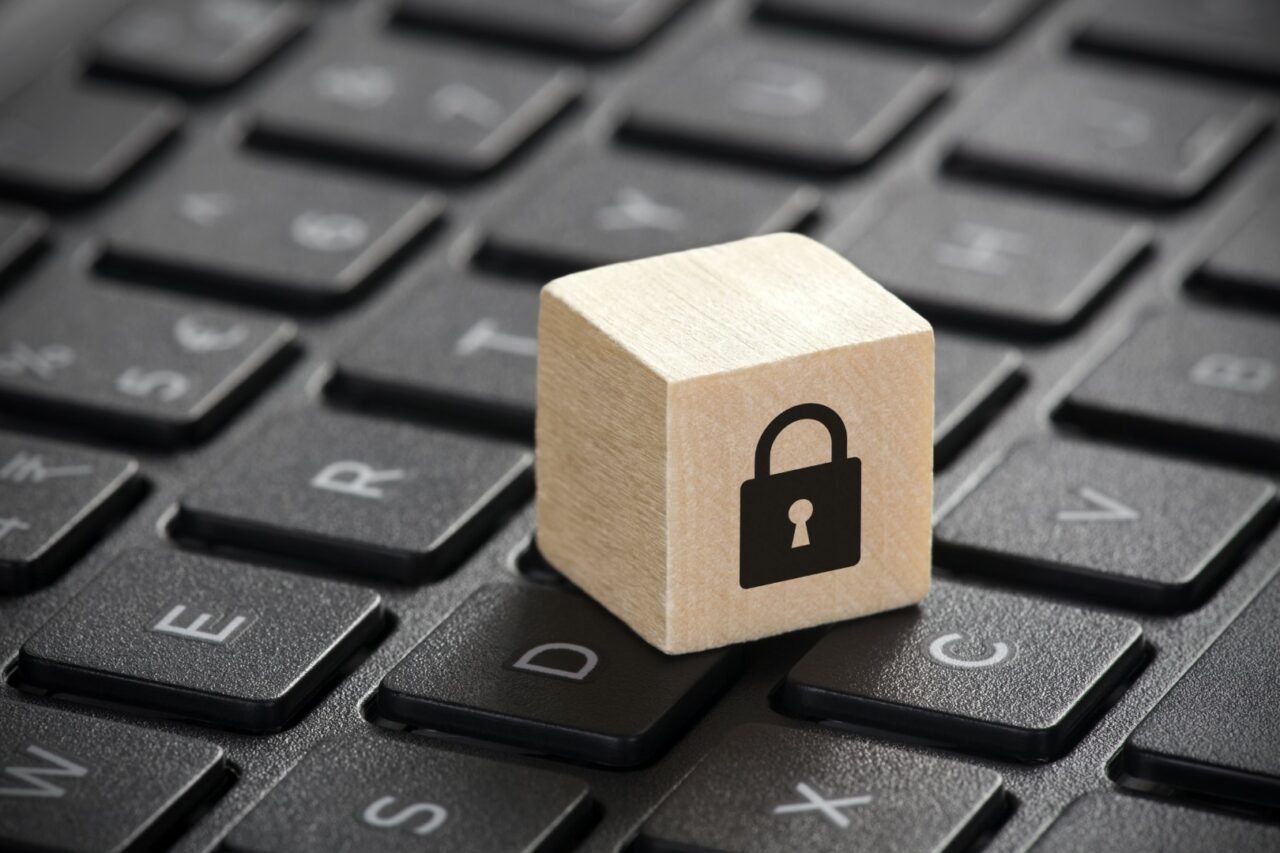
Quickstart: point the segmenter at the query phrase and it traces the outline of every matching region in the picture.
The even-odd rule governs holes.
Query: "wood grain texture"
[[[700,650],[912,604],[925,596],[929,585],[932,499],[933,339],[929,324],[843,258],[799,234],[776,234],[582,272],[552,282],[542,292],[537,415],[538,543],[551,563],[655,646],[671,654]],[[821,403],[840,414],[849,433],[847,454],[863,460],[861,560],[851,567],[746,589],[739,585],[739,491],[752,476],[756,444],[768,423],[781,412],[800,403]],[[820,464],[831,458],[831,440],[817,421],[801,421],[784,430],[773,447],[773,472]]]

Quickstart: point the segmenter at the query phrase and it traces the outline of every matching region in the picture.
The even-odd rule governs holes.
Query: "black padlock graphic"
[[[817,403],[796,405],[775,417],[764,430],[755,449],[754,477],[742,483],[740,495],[740,587],[751,588],[853,566],[860,561],[861,483],[861,459],[847,456],[848,440],[843,420],[834,410]],[[826,427],[831,439],[831,462],[775,474],[771,473],[771,454],[775,440],[786,427],[801,420],[814,420]]]

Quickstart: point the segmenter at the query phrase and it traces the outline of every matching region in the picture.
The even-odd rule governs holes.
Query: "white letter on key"
[[[391,469],[380,471],[363,462],[344,460],[329,464],[311,479],[310,484],[316,488],[372,499],[382,499],[386,494],[377,484],[387,482],[402,480],[407,476],[403,469]]]

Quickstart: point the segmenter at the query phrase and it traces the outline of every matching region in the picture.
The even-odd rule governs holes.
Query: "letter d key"
[[[781,413],[764,429],[755,450],[754,477],[741,485],[740,556],[740,587],[751,588],[857,565],[860,559],[861,459],[847,457],[847,434],[842,418],[828,407],[812,403],[795,406]],[[826,427],[831,439],[831,462],[773,474],[770,459],[774,441],[786,427],[800,420],[814,420]]]

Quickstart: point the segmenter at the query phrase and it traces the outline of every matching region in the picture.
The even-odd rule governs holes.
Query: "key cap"
[[[827,633],[789,672],[782,692],[787,710],[808,718],[837,720],[881,729],[976,753],[1028,761],[1050,760],[1064,753],[1087,726],[1100,703],[1137,668],[1145,652],[1141,628],[1132,621],[1017,596],[935,581],[934,589],[922,605],[849,622]]]
[[[564,758],[617,767],[632,767],[648,763],[663,753],[728,685],[740,666],[739,654],[732,648],[668,658],[644,642],[613,617],[584,596],[549,588],[488,585],[470,596],[384,679],[378,693],[379,712],[392,721],[462,733]]]
[[[345,414],[304,411],[275,420],[245,444],[210,477],[181,499],[176,529],[182,535],[217,544],[236,546],[331,565],[343,571],[408,583],[434,579],[452,568],[504,514],[529,493],[532,453],[514,444]]]
[[[111,89],[79,85],[58,75],[47,75],[0,104],[0,191],[45,202],[61,203],[85,201],[108,190],[134,168],[175,131],[182,121],[182,109],[173,101]]]
[[[0,317],[0,411],[23,417],[52,421],[73,430],[105,435],[131,442],[170,445],[192,442],[210,434],[261,388],[289,356],[296,329],[289,323],[239,312],[207,309],[197,304],[80,281],[41,281]]]
[[[413,740],[365,737],[327,740],[314,748],[231,833],[225,847],[235,853],[310,853],[317,850],[378,850],[393,853],[437,849],[442,850],[547,851],[564,849],[584,831],[592,818],[588,785],[570,776],[427,747]],[[298,816],[305,813],[310,817],[300,823]]]
[[[1233,0],[1229,2],[1209,2],[1197,0],[1127,0],[1101,6],[1079,35],[1079,44],[1090,49],[1131,55],[1213,71],[1259,78],[1272,82],[1280,81],[1280,55],[1276,50],[1276,36],[1280,31],[1280,8],[1267,0]]]
[[[864,271],[929,316],[1042,339],[1074,329],[1116,287],[1147,252],[1154,236],[1148,225],[1114,217],[1093,215],[1044,203],[1028,204],[983,193],[919,190],[868,208],[856,215],[837,244]]]
[[[210,91],[228,87],[240,81],[300,33],[309,17],[301,5],[280,0],[191,0],[181,3],[148,0],[133,4],[104,28],[93,48],[92,59],[95,70],[183,90]]]
[[[1187,807],[1183,805],[1105,792],[1096,792],[1075,800],[1037,840],[1030,849],[1031,853],[1069,853],[1073,851],[1110,849],[1142,853],[1193,853],[1214,849],[1263,852],[1280,848],[1280,828],[1253,821]]]
[[[522,0],[401,0],[400,13],[404,18],[436,28],[445,27],[488,36],[535,43],[555,48],[595,54],[621,53],[638,46],[686,4],[686,0],[544,0],[535,4]]]
[[[935,426],[934,451],[935,467],[941,467],[954,458],[958,451],[982,429],[1023,384],[1022,359],[1016,350],[985,344],[943,333],[935,333]]]
[[[136,461],[115,454],[91,453],[70,446],[34,440],[13,433],[0,433],[0,593],[24,591],[51,582],[108,522],[127,511],[140,495]]]
[[[442,214],[443,198],[379,183],[358,182],[308,170],[263,163],[207,150],[196,153],[118,211],[108,227],[104,269],[115,274],[142,277],[161,285],[175,287],[198,286],[224,296],[282,303],[304,309],[335,307],[352,298],[405,250]]]
[[[1008,580],[1093,598],[1108,604],[1145,609],[1188,608],[1199,602],[1275,515],[1276,488],[1265,479],[1137,453],[1045,438],[1018,445],[935,524],[935,560],[951,569],[988,574]]]
[[[573,162],[533,187],[514,207],[497,215],[485,244],[486,261],[528,270],[531,266],[549,276],[617,262],[728,241],[752,235],[797,229],[815,211],[820,197],[814,189],[786,181],[661,160],[619,156],[598,156]]]
[[[149,849],[166,843],[197,804],[211,796],[227,777],[221,748],[168,734],[37,705],[0,700],[0,846],[7,850],[33,850],[79,853]]]
[[[1275,653],[1280,622],[1280,581],[1273,579],[1158,704],[1132,735],[1123,754],[1125,771],[1133,777],[1214,796],[1274,808],[1280,804],[1280,752],[1276,748],[1276,710],[1280,705],[1280,658]]]
[[[340,355],[328,392],[363,406],[379,406],[405,413],[414,412],[429,416],[455,414],[464,421],[472,419],[503,428],[526,439],[532,436],[536,395],[536,347],[538,290],[527,285],[477,276],[467,276],[434,283],[416,293],[408,302],[397,304],[386,322]]]
[[[990,770],[878,744],[865,739],[763,725],[737,727],[659,806],[643,825],[637,847],[644,853],[687,851],[882,850],[965,850],[998,816],[1005,801],[1001,775]]]
[[[382,629],[383,614],[380,596],[365,589],[206,557],[161,550],[132,550],[119,555],[98,578],[25,642],[19,655],[19,670],[22,681],[47,690],[108,700],[220,726],[256,732],[275,731],[288,725],[352,654],[375,639]]]
[[[0,204],[0,282],[6,278],[43,243],[49,225],[44,217],[32,211]]]
[[[581,77],[566,69],[435,43],[419,44],[385,38],[354,43],[345,40],[324,46],[267,89],[255,109],[253,140],[259,144],[350,160],[399,172],[406,170],[450,177],[471,177],[492,169],[513,155],[568,106],[582,90]]]
[[[866,165],[946,92],[950,74],[940,65],[915,63],[873,53],[852,53],[816,40],[735,35],[703,46],[691,60],[676,65],[641,93],[627,119],[625,130],[633,136],[778,165],[825,171],[839,171]]]
[[[1280,234],[1280,197],[1266,203],[1209,256],[1190,282],[1191,286],[1216,296],[1237,297],[1275,306],[1280,305],[1280,244],[1274,235]]]
[[[1180,81],[1175,85],[1146,78],[1110,76],[1091,71],[1060,71],[1035,77],[957,144],[950,163],[959,172],[1075,192],[1109,196],[1138,204],[1175,205],[1192,201],[1207,189],[1248,148],[1270,122],[1261,101],[1227,90]]]
[[[767,15],[792,19],[826,29],[843,28],[959,50],[977,50],[993,46],[1014,31],[1029,15],[1043,4],[1043,0],[763,0],[762,9]]]
[[[1272,465],[1280,463],[1280,325],[1248,318],[1208,311],[1178,311],[1148,319],[1139,326],[1071,391],[1057,413],[1061,419],[1129,441],[1171,446],[1198,454]]]

